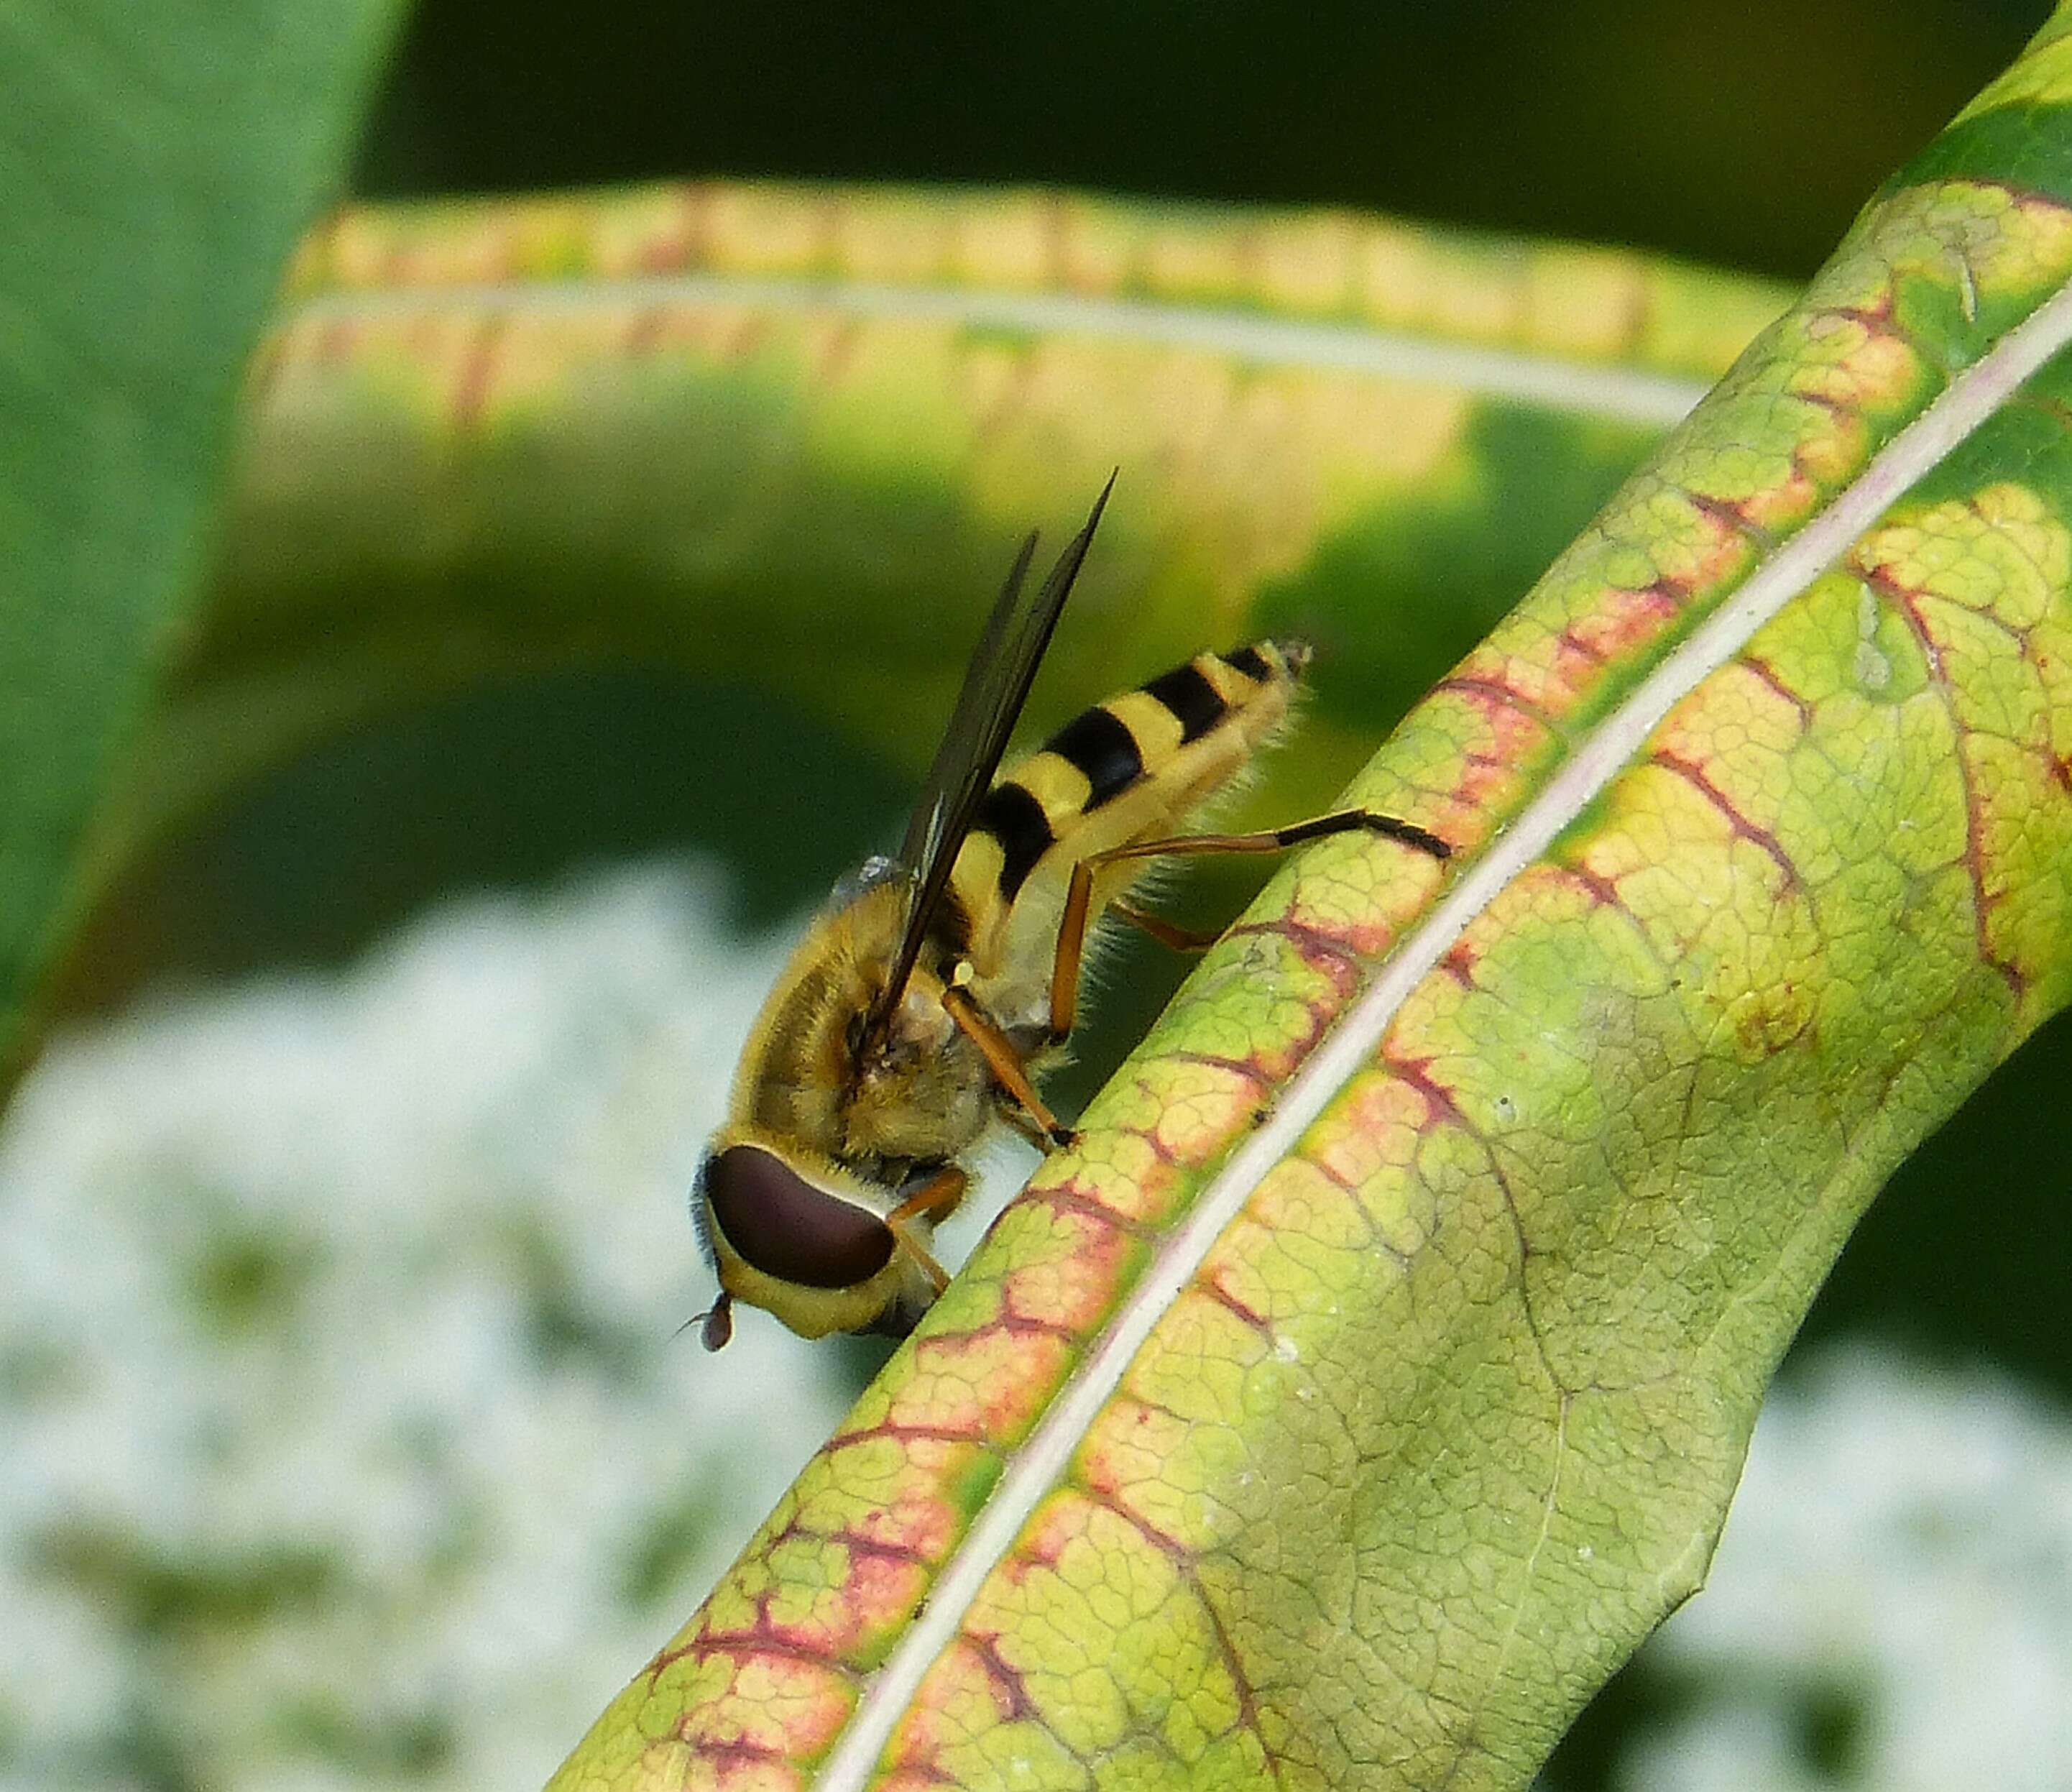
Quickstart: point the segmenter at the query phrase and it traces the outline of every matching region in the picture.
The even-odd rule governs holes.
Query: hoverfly
[[[1013,1125],[1042,1147],[1069,1143],[1072,1136],[1042,1102],[1035,1082],[1072,1031],[1087,928],[1105,909],[1178,947],[1208,943],[1129,905],[1126,892],[1154,856],[1277,850],[1330,834],[1364,829],[1445,859],[1449,845],[1415,824],[1360,810],[1344,810],[1269,832],[1172,837],[1174,829],[1242,771],[1287,717],[1309,655],[1300,643],[1266,641],[1196,659],[1083,713],[997,780],[994,775],[1114,483],[1112,475],[1086,521],[1033,596],[1024,591],[1038,537],[1027,536],[989,618],[896,857],[871,859],[840,886],[781,973],[750,1036],[732,1092],[729,1118],[708,1145],[693,1194],[694,1219],[722,1289],[703,1326],[708,1350],[726,1343],[735,1301],[764,1308],[808,1338],[840,1330],[905,1334],[948,1283],[931,1252],[933,1227],[961,1202],[969,1179],[960,1162],[996,1120]]]

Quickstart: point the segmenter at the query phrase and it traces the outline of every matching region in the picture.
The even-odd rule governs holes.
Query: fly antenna
[[[715,1353],[726,1347],[733,1335],[732,1295],[722,1290],[710,1308],[687,1319],[672,1332],[672,1338],[680,1337],[693,1326],[700,1326],[701,1343],[708,1353]]]

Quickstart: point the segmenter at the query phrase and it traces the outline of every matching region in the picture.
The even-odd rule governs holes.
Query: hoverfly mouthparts
[[[752,1145],[736,1144],[708,1160],[703,1178],[713,1219],[742,1260],[768,1276],[811,1289],[838,1289],[866,1282],[889,1263],[896,1244],[893,1233],[878,1214],[809,1182],[778,1157]]]
[[[1052,1148],[1075,1137],[1045,1104],[1037,1084],[1073,1033],[1088,931],[1107,914],[1184,950],[1213,939],[1135,906],[1131,890],[1153,859],[1183,855],[1277,853],[1336,834],[1366,832],[1443,861],[1449,844],[1416,823],[1360,809],[1342,809],[1277,829],[1231,835],[1178,832],[1207,799],[1231,786],[1289,717],[1310,653],[1301,642],[1265,639],[1205,654],[1087,711],[1003,772],[1006,746],[1115,482],[1112,479],[1041,586],[1028,585],[1036,537],[1026,537],[983,629],[896,856],[871,860],[839,886],[774,988],[744,1052],[729,1120],[705,1161],[693,1206],[723,1293],[705,1334],[724,1342],[733,1299],[767,1309],[801,1337],[871,1331],[903,1336],[949,1283],[931,1251],[934,1227],[956,1210],[970,1180],[963,1162],[995,1122]]]

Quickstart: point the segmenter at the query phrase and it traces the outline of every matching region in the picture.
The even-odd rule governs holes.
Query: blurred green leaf
[[[395,0],[195,0],[142,7],[122,0],[19,0],[0,14],[0,552],[11,586],[0,614],[0,663],[6,668],[0,745],[0,1037],[17,1042],[35,977],[77,893],[81,838],[204,567],[210,512],[228,445],[236,385],[295,240],[341,168],[369,76],[396,21]]]

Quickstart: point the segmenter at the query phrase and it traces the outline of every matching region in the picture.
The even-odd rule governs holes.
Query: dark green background
[[[1642,244],[1753,271],[1803,277],[1823,259],[1862,201],[2008,61],[2048,13],[2045,0],[1753,0],[1731,6],[1647,4],[1646,0],[1404,0],[1287,5],[1262,0],[1055,0],[1046,6],[931,0],[894,7],[781,0],[726,9],[639,0],[585,8],[527,0],[430,0],[421,7],[361,165],[367,192],[530,187],[695,172],[1071,183],[1120,191],[1238,199],[1334,202],[1491,228]]]
[[[1734,7],[1509,0],[1488,4],[916,4],[895,9],[778,1],[726,10],[636,0],[585,9],[514,0],[436,0],[421,7],[362,154],[357,182],[368,195],[534,188],[692,173],[1066,183],[1129,193],[1345,204],[1494,228],[1634,244],[1752,271],[1803,278],[1823,259],[1864,199],[2012,57],[2049,10],[2043,0],[1756,0]],[[337,956],[438,892],[484,883],[545,881],[586,862],[668,847],[720,852],[738,871],[743,920],[767,923],[819,891],[901,805],[900,778],[745,692],[594,673],[549,687],[482,693],[338,744],[276,778],[131,890],[101,993],[145,979]],[[1876,1331],[1957,1362],[1993,1358],[2072,1395],[2072,1333],[2066,1323],[2072,1148],[2055,1122],[2072,1073],[2072,1028],[2062,1023],[2023,1054],[1886,1191],[1815,1309],[1807,1337]],[[1675,1692],[1642,1673],[1616,1682],[1558,1758],[1560,1786],[1594,1786],[1625,1724]],[[1145,955],[1141,996],[1110,1002],[1092,1067],[1112,1062],[1172,973]],[[1807,1710],[1809,1756],[1847,1757],[1847,1709]],[[767,767],[746,782],[685,776],[710,763]],[[1433,670],[1469,643],[1429,643]]]

